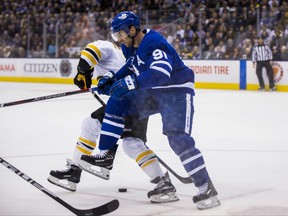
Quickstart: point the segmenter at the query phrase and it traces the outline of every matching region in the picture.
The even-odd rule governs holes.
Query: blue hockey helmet
[[[122,12],[121,12],[114,17],[110,24],[110,29],[112,34],[114,34],[120,31],[121,30],[125,31],[128,35],[129,34],[129,30],[131,26],[133,26],[138,30],[140,30],[140,18],[130,11],[124,11]]]

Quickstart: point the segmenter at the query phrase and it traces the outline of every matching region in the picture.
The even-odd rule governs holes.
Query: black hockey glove
[[[109,95],[110,88],[111,86],[116,80],[114,76],[116,74],[112,71],[107,72],[101,79],[99,79],[97,87],[97,92],[100,94],[104,94]]]
[[[92,78],[94,69],[93,68],[86,72],[82,71],[78,66],[78,72],[74,79],[74,84],[78,86],[81,89],[90,88],[92,83]]]

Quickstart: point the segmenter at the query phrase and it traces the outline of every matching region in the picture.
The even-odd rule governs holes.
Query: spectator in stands
[[[242,58],[247,60],[251,60],[252,58],[252,47],[246,47],[243,54]]]
[[[208,50],[204,52],[203,57],[203,59],[207,59],[206,60],[210,59],[214,59],[215,55],[215,48],[213,44],[210,44],[212,45],[208,46]]]
[[[30,48],[32,54],[38,44],[43,42],[43,24],[47,23],[47,38],[54,37],[56,28],[59,23],[59,48],[65,44],[69,47],[71,46],[71,40],[75,41],[74,46],[84,44],[85,37],[92,39],[107,39],[109,19],[115,16],[115,11],[124,10],[133,10],[138,14],[145,14],[142,18],[149,25],[153,28],[152,24],[169,23],[181,18],[182,24],[177,26],[177,30],[182,44],[179,46],[180,52],[187,44],[191,50],[194,46],[199,46],[199,41],[204,44],[202,51],[204,53],[208,51],[211,45],[206,43],[210,36],[215,47],[219,45],[221,40],[225,42],[226,50],[224,53],[229,54],[234,47],[228,48],[228,40],[232,38],[234,46],[238,46],[242,55],[245,49],[243,45],[244,40],[248,38],[252,41],[260,35],[265,38],[265,43],[271,43],[271,49],[276,43],[273,38],[274,33],[273,31],[276,23],[279,31],[282,32],[278,41],[285,39],[282,45],[276,47],[280,50],[283,45],[287,47],[288,27],[288,5],[287,1],[279,1],[273,0],[267,1],[259,1],[262,24],[260,34],[258,36],[256,30],[257,18],[257,8],[256,1],[212,1],[191,1],[187,0],[175,1],[160,1],[156,0],[142,1],[138,0],[134,1],[94,1],[90,0],[86,1],[55,1],[45,2],[44,0],[34,1],[9,1],[5,0],[0,8],[0,43],[3,47],[10,46],[23,47],[28,54]],[[201,13],[201,20],[202,32],[199,31],[199,7],[205,8]],[[77,31],[81,34],[83,29],[86,29],[87,34],[80,38],[75,38]],[[171,25],[169,31],[171,35],[176,34],[175,26]],[[147,21],[145,10],[149,10]],[[10,57],[17,53],[12,51]],[[47,39],[47,46],[51,42]],[[94,16],[89,17],[88,12]],[[275,30],[275,40],[277,37]]]
[[[175,39],[173,42],[173,46],[179,55],[181,54],[181,50],[183,49],[180,44],[180,40],[179,39]]]
[[[220,48],[220,50],[222,53],[226,53],[226,45],[223,40],[220,40],[219,43],[218,47],[219,45]]]
[[[21,47],[17,47],[16,50],[14,57],[19,58],[25,58],[26,56],[26,52],[24,48],[20,46]]]
[[[239,47],[235,47],[231,56],[231,60],[237,60],[242,58],[244,56],[241,56],[240,49]]]
[[[170,35],[167,30],[164,30],[162,34],[165,39],[166,37],[166,41],[167,40],[169,44],[172,44],[174,39],[173,36]]]
[[[187,47],[184,47],[180,54],[181,58],[184,59],[192,59],[193,55],[192,51]]]
[[[261,27],[261,30],[259,32],[259,37],[260,37],[264,40],[264,44],[270,44],[270,42],[271,38],[269,37],[271,34],[271,29],[268,28],[267,25],[263,24]]]
[[[222,41],[223,36],[223,32],[218,31],[216,34],[216,36],[213,40],[214,44],[214,46],[218,46],[220,42],[221,41]]]
[[[55,41],[53,40],[51,40],[49,44],[47,49],[47,53],[48,57],[53,58],[55,57],[56,51]]]
[[[246,59],[247,57],[247,53],[249,56],[250,57],[251,57],[251,53],[250,52],[252,51],[253,45],[251,39],[247,38],[246,38],[243,43],[243,47],[242,45],[240,52],[240,56],[246,55]]]
[[[236,36],[235,34],[235,38],[234,41],[236,46],[240,46],[238,45],[242,46],[243,41],[247,38],[247,33],[250,31],[246,32],[248,31],[245,31],[245,29],[243,25],[241,27],[240,25],[239,31],[238,31]],[[252,32],[252,28],[253,28],[251,25],[251,30]]]
[[[213,38],[211,37],[209,32],[207,32],[206,35],[205,40],[203,40],[204,46],[203,45],[203,50],[204,52],[209,50],[209,47],[212,45],[214,45],[213,40]]]
[[[276,46],[273,46],[272,49],[273,60],[276,61],[282,60],[281,59],[281,53],[277,50]]]
[[[224,57],[224,53],[221,52],[221,50],[220,46],[216,46],[215,49],[215,54],[213,59],[223,59]]]
[[[61,58],[69,58],[69,53],[67,49],[68,48],[67,45],[64,44],[64,45],[59,48],[59,50],[58,57]]]
[[[35,49],[33,49],[31,53],[31,57],[36,58],[42,58],[46,56],[44,56],[43,45],[40,43],[36,45]]]
[[[0,45],[0,58],[4,57],[4,47]]]
[[[225,54],[226,53],[230,54],[228,55],[231,56],[229,55],[233,52],[235,45],[234,47],[234,42],[232,38],[229,38],[227,41]]]
[[[5,46],[3,49],[3,57],[5,58],[9,58],[14,57],[11,46]]]
[[[283,45],[281,48],[280,53],[281,51],[280,57],[281,55],[281,60],[288,61],[288,49],[286,45]]]
[[[275,30],[275,34],[272,38],[270,45],[270,47],[275,47],[278,52],[280,53],[281,49],[283,45],[287,45],[287,37],[284,37],[284,36],[280,30],[281,29],[277,29]]]
[[[200,58],[200,50],[198,46],[194,46],[192,52],[192,58],[195,60],[199,60]]]
[[[285,27],[285,28],[283,32],[283,35],[286,39],[288,36],[288,23]],[[288,14],[288,13],[287,12],[287,14]]]
[[[179,40],[184,39],[184,35],[185,31],[182,27],[182,25],[178,24],[176,26],[176,31],[175,38],[178,38],[181,39]]]

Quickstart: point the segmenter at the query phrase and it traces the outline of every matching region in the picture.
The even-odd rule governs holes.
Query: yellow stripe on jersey
[[[102,59],[102,54],[98,47],[96,46],[92,43],[89,44],[85,47],[92,49],[100,61],[101,57]]]
[[[82,147],[78,145],[77,144],[77,149],[84,154],[89,155],[91,155],[93,151],[91,150],[92,151],[87,150]]]
[[[81,142],[94,148],[96,147],[96,143],[86,139],[84,139],[80,137],[79,139]]]
[[[85,56],[86,57],[90,60],[93,65],[96,65],[98,63],[96,59],[95,59],[93,55],[91,55],[91,53],[85,50],[82,50],[81,52],[81,56]]]
[[[136,161],[137,163],[146,156],[150,154],[154,154],[154,152],[152,150],[148,150],[144,152],[139,155],[136,159]]]
[[[141,167],[142,169],[147,166],[151,164],[152,163],[156,162],[157,160],[157,158],[153,158],[152,160],[149,160],[142,164]]]

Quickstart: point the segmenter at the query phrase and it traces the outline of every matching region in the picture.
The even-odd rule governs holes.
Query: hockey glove
[[[81,89],[90,88],[92,83],[92,78],[94,69],[93,68],[86,72],[85,72],[79,68],[78,67],[78,72],[74,79],[74,84],[78,86]]]
[[[113,98],[118,99],[120,99],[128,93],[129,91],[137,88],[137,82],[135,78],[135,76],[130,76],[130,75],[126,77],[117,81],[111,86],[110,90],[110,94]]]
[[[100,95],[101,94],[109,95],[110,88],[113,83],[115,82],[115,78],[114,77],[115,73],[112,71],[110,71],[106,73],[103,77],[99,79],[97,87],[97,91]]]

